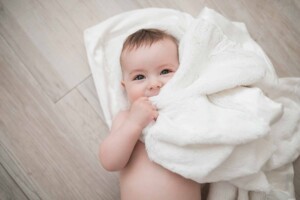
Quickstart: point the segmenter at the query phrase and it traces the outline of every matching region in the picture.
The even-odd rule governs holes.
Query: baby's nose
[[[163,85],[161,81],[157,79],[153,79],[155,80],[151,80],[149,87],[149,89],[153,90],[154,89],[160,89],[162,86]]]

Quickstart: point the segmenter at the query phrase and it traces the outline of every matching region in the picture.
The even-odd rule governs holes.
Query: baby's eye
[[[145,78],[145,76],[143,75],[138,75],[136,76],[135,76],[133,80],[141,80]]]
[[[171,71],[167,69],[165,69],[161,71],[161,75],[164,75],[170,73]]]

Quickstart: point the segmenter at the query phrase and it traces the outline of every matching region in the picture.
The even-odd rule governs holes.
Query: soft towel
[[[270,61],[261,48],[251,39],[244,24],[230,21],[211,9],[204,8],[197,19],[186,13],[168,9],[149,8],[123,13],[107,20],[85,31],[85,42],[87,53],[103,114],[103,119],[110,128],[114,116],[121,110],[128,108],[128,103],[121,84],[121,71],[119,59],[123,43],[127,36],[141,28],[156,28],[164,30],[173,35],[179,40],[179,56],[180,66],[174,76],[162,89],[159,95],[151,98],[152,103],[156,105],[159,111],[158,119],[144,129],[141,140],[145,142],[147,152],[150,159],[168,169],[185,177],[201,183],[213,183],[210,190],[209,199],[224,199],[223,193],[232,194],[228,199],[294,199],[293,188],[293,171],[291,163],[298,157],[300,150],[300,130],[299,126],[300,110],[300,78],[279,79],[276,74]]]

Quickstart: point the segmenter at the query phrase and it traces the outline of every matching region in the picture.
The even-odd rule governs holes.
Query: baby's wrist
[[[133,129],[141,132],[144,128],[145,126],[142,124],[137,121],[139,120],[133,119],[131,118],[133,117],[128,117],[127,122]]]

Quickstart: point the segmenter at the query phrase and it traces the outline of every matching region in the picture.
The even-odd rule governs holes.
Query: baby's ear
[[[125,84],[123,80],[121,82],[122,87],[125,88]]]

